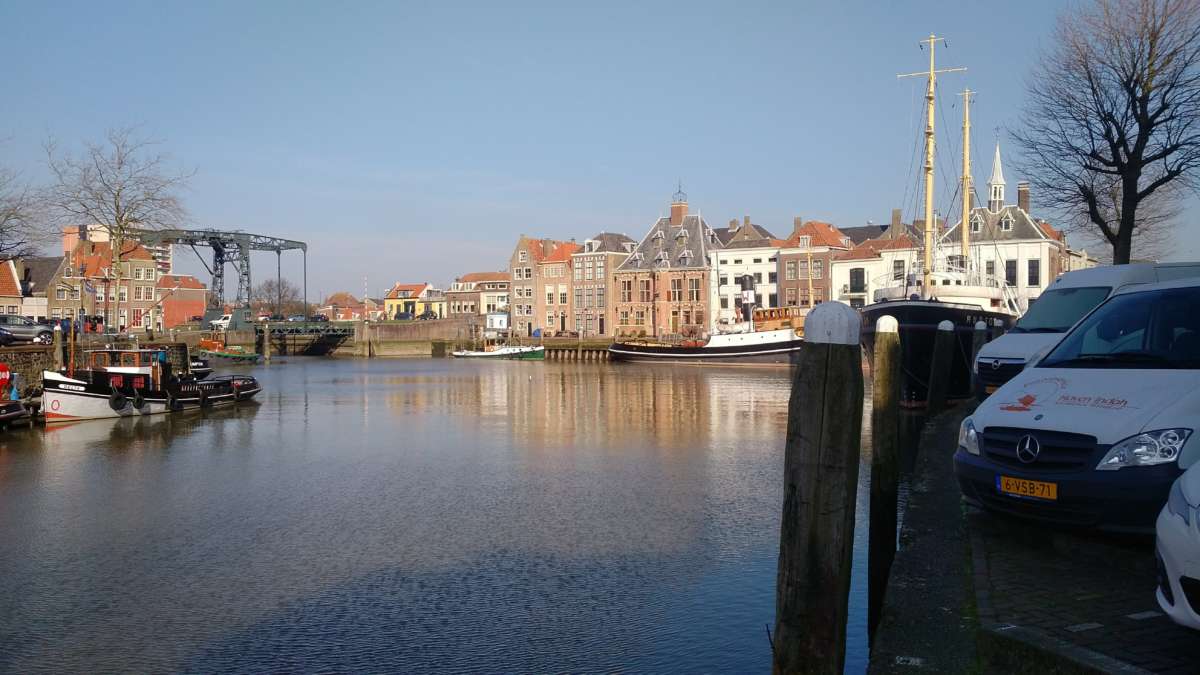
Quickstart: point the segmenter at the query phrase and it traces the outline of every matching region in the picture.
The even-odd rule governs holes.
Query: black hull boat
[[[139,350],[97,350],[86,354],[88,366],[67,372],[43,371],[42,413],[47,424],[93,419],[141,416],[226,405],[250,400],[262,390],[255,377],[241,375],[213,377],[202,380],[188,374],[179,375],[173,372],[163,350],[143,349]]]
[[[207,377],[213,373],[213,369],[208,360],[209,359],[192,357],[189,364],[189,373],[199,380]]]
[[[804,342],[792,328],[778,330],[714,335],[707,342],[695,341],[676,343],[665,343],[648,340],[617,342],[609,347],[610,360],[686,364],[761,365],[791,365]]]
[[[937,327],[940,322],[947,320],[954,325],[955,342],[947,394],[949,399],[966,399],[974,395],[971,358],[975,322],[983,321],[991,331],[1009,329],[1017,317],[1007,312],[982,310],[979,306],[924,300],[900,300],[874,303],[863,308],[862,345],[869,359],[873,359],[876,321],[884,315],[895,317],[899,325],[901,360],[900,403],[907,407],[923,407],[928,401],[928,382]]]

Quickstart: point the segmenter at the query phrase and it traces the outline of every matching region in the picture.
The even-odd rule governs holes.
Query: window
[[[980,214],[976,213],[971,217],[970,222],[970,226],[971,232],[975,233],[979,233],[982,229],[983,219]]]
[[[603,259],[599,259],[595,261],[595,279],[603,279],[605,272],[605,263]]]
[[[74,313],[72,308],[68,308],[64,310],[64,316],[67,318],[72,318]]]
[[[904,279],[905,273],[905,262],[902,260],[893,260],[893,280],[900,280]]]
[[[645,311],[640,309],[635,311],[635,321],[636,325],[643,325],[645,320]]]
[[[792,260],[785,263],[785,279],[790,281],[797,279],[797,265],[796,261]]]
[[[585,279],[589,280],[593,279],[594,264],[592,260],[588,260],[585,264]]]
[[[574,296],[575,308],[579,309],[583,307],[583,288],[575,288],[574,291]]]
[[[719,277],[719,284],[722,285],[728,285],[729,282],[728,277],[729,276],[723,275]]]
[[[564,285],[558,285],[559,295],[559,301],[561,305],[568,305],[568,294]]]
[[[756,284],[761,284],[763,281],[761,272],[757,272],[753,274]]]
[[[54,318],[61,318],[61,310],[57,308],[51,310],[51,317]]]
[[[724,297],[720,297],[720,308],[725,309],[729,308],[728,307],[728,298]]]
[[[1031,259],[1027,261],[1027,287],[1040,287],[1040,259]]]
[[[648,278],[640,281],[640,301],[644,303],[651,302],[652,299],[651,282]]]
[[[813,260],[812,263],[812,278],[817,279],[823,278],[823,260]]]
[[[620,297],[620,301],[624,303],[632,302],[632,291],[633,283],[631,279],[621,280]]]
[[[123,287],[119,289],[119,302],[127,302],[127,289]]]
[[[602,309],[606,307],[606,289],[602,286],[596,288],[595,293],[596,303],[596,307]]]
[[[1010,286],[1017,286],[1017,260],[1009,260],[1005,262],[1005,277],[1006,283]]]
[[[857,267],[859,268],[851,268],[849,272],[849,293],[866,293],[865,268]]]
[[[71,299],[76,300],[80,300],[80,292],[81,292],[79,287],[75,287],[71,289]]]
[[[995,261],[991,260],[987,260],[985,264],[985,271],[986,275],[990,277],[995,276]]]
[[[798,238],[798,247],[803,248],[811,248],[811,235],[805,235]]]
[[[778,307],[778,299],[776,293],[772,293],[768,295],[768,307]]]
[[[548,328],[553,327],[555,322],[554,320],[554,316],[553,312],[548,312],[546,316],[546,320],[544,326]]]
[[[518,263],[526,263],[528,260],[528,251],[524,250],[518,251]]]
[[[755,293],[755,307],[764,307],[763,300],[763,295],[760,293]]]
[[[673,302],[681,302],[683,299],[683,279],[675,278],[670,281],[670,300]]]
[[[524,267],[524,279],[533,279],[533,272],[531,267]]]
[[[733,262],[733,264],[737,264],[738,265],[742,264],[742,260],[740,259],[734,259]]]
[[[629,325],[629,321],[630,315],[628,310],[621,310],[618,314],[618,319],[619,325],[624,326]]]
[[[1013,227],[1014,220],[1011,214],[1006,214],[1001,221],[1001,231],[1011,231]]]
[[[594,306],[594,291],[591,287],[584,290],[583,307],[590,308]]]
[[[777,258],[775,257],[770,257],[768,260],[769,263],[775,263],[777,262]]]
[[[797,264],[798,270],[798,274],[799,278],[809,278],[809,265],[807,261],[798,261]]]
[[[776,283],[777,281],[777,273],[775,272],[769,272],[768,275],[768,283]]]
[[[574,280],[578,282],[582,280],[582,267],[577,264],[574,268]]]
[[[554,304],[554,300],[555,296],[553,286],[547,285],[545,286],[546,302],[548,304]]]
[[[753,263],[757,264],[761,264],[762,263],[762,259],[760,258],[754,258],[753,261]]]
[[[701,298],[701,279],[697,278],[692,278],[688,280],[689,293],[688,291],[689,301],[694,302],[699,302]]]
[[[787,288],[785,292],[785,299],[788,306],[797,306],[797,288]]]
[[[58,288],[56,292],[56,298],[59,300],[66,300],[66,293],[65,289]]]

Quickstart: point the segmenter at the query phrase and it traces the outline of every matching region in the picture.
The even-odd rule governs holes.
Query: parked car
[[[232,318],[232,314],[224,314],[219,319],[211,320],[209,323],[210,328],[214,330],[227,330]]]
[[[432,310],[427,310],[415,317],[419,320],[433,320],[439,318],[438,314]]]
[[[329,318],[323,314],[315,314],[309,317],[309,322],[328,322]]]
[[[287,322],[305,322],[305,318],[304,315],[292,315],[287,317]]]
[[[0,326],[7,330],[15,342],[27,342],[45,344],[50,344],[53,340],[53,327],[37,323],[30,319],[16,315],[0,315]]]
[[[271,315],[263,313],[265,314],[260,314],[256,316],[256,322],[266,322],[271,320]]]
[[[409,312],[398,312],[395,316],[395,320],[402,321],[411,321],[415,318],[413,313]]]
[[[1083,318],[1042,357],[992,394],[962,424],[953,462],[964,500],[985,509],[1053,522],[1118,530],[1150,531],[1174,481],[1186,469],[1200,460],[1200,442],[1194,435],[1200,407],[1200,277],[1171,282],[1137,285],[1119,291]]]
[[[981,401],[1022,370],[1032,357],[1056,343],[1078,320],[1114,293],[1129,286],[1200,276],[1200,263],[1165,263],[1161,264],[1137,264],[1104,266],[1064,273],[1051,283],[1008,332],[984,345],[978,354],[974,364],[976,392]]]
[[[1200,465],[1195,465],[1176,480],[1170,491],[1166,505],[1159,514],[1156,526],[1156,551],[1158,567],[1158,587],[1156,594],[1159,606],[1175,623],[1200,631]]]
[[[8,346],[14,343],[15,339],[11,332],[10,332],[5,328],[0,327],[0,346]]]

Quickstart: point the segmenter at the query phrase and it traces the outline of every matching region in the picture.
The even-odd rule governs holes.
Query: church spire
[[[1004,193],[1005,187],[1005,180],[1003,175],[999,141],[996,142],[992,171],[988,183],[989,193],[988,210],[993,213],[997,213],[1003,208],[1005,199]]]

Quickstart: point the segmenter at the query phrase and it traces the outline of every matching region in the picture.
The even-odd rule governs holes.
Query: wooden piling
[[[950,320],[944,320],[938,324],[935,338],[927,389],[927,412],[929,416],[933,416],[945,409],[951,367],[953,360],[956,339],[954,325]]]
[[[63,342],[61,324],[55,323],[53,330],[53,352],[55,369],[60,372],[64,367],[63,353]]]
[[[831,302],[815,306],[806,319],[806,346],[800,353],[794,373],[789,407],[784,470],[784,496],[777,575],[773,673],[839,673],[843,672],[848,593],[850,587],[856,489],[858,476],[863,392],[859,314],[847,305]]]
[[[270,322],[268,321],[263,323],[264,330],[263,347],[263,355],[265,363],[269,364],[271,360],[271,337]]]
[[[872,455],[870,489],[870,514],[868,556],[868,627],[871,632],[877,626],[891,566],[896,552],[899,469],[899,410],[901,371],[898,323],[894,317],[884,316],[877,321],[873,356],[872,419]]]
[[[982,347],[987,341],[987,337],[988,329],[987,324],[983,321],[977,321],[974,326],[970,364],[973,368],[975,362]]]

